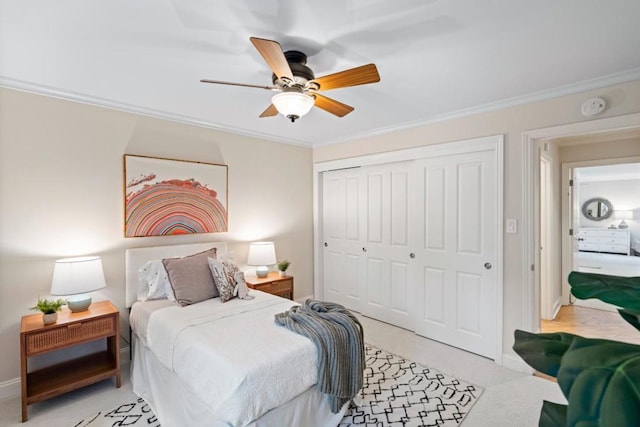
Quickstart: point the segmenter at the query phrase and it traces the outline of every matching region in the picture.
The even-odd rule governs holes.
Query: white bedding
[[[273,314],[285,311],[296,303],[258,291],[252,291],[255,300],[233,299],[225,303],[216,298],[186,307],[172,305],[159,309],[148,310],[140,315],[135,315],[140,309],[132,307],[132,318],[146,316],[148,327],[144,330],[144,321],[131,321],[137,337],[142,337],[157,359],[170,371],[174,372],[185,387],[215,414],[217,419],[211,425],[223,424],[238,426],[245,425],[300,395],[316,383],[317,367],[317,353],[312,341],[274,324]]]

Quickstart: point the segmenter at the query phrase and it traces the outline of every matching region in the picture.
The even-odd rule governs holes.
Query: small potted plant
[[[39,311],[43,313],[43,324],[48,325],[57,322],[57,313],[66,302],[65,300],[59,298],[54,300],[42,299],[39,296],[37,304],[33,307],[31,307],[32,310]]]
[[[282,276],[286,275],[286,271],[289,267],[291,263],[286,259],[283,260],[278,262],[277,265],[280,275],[281,276]]]

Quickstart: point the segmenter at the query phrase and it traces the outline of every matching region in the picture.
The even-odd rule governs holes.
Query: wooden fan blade
[[[321,91],[338,88],[373,83],[380,81],[380,77],[374,63],[365,65],[324,76],[311,80],[320,86],[318,90]]]
[[[279,43],[275,41],[253,37],[250,37],[251,42],[262,56],[277,77],[280,78],[286,77],[293,82],[293,74],[282,49]]]
[[[259,115],[260,118],[266,117],[270,117],[275,116],[279,113],[275,106],[273,104],[269,104],[271,105]]]
[[[315,98],[315,106],[320,108],[326,111],[339,117],[343,117],[353,111],[355,107],[353,107],[317,93],[312,94]]]
[[[258,88],[270,90],[279,90],[277,87],[273,86],[268,86],[256,85],[240,83],[231,82],[214,80],[205,79],[201,79],[200,82],[206,83],[219,84],[225,85],[240,86],[245,87]]]

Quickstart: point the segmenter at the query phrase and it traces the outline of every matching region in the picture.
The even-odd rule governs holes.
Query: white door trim
[[[551,194],[552,186],[551,170],[552,166],[552,161],[544,152],[540,152],[540,166],[541,170],[540,177],[541,195],[540,216],[541,224],[540,235],[541,243],[540,247],[541,259],[540,267],[541,273],[541,305],[540,310],[542,318],[549,320],[554,319],[556,314],[560,307],[559,300],[551,300],[554,282],[551,278],[550,271],[551,264],[550,249],[550,226],[552,215],[551,210],[552,198]]]
[[[313,167],[313,188],[314,196],[313,203],[314,225],[314,298],[323,298],[322,257],[322,231],[321,227],[322,209],[321,203],[322,173],[326,171],[370,165],[374,165],[425,158],[492,150],[495,155],[497,170],[496,224],[498,233],[496,253],[496,313],[503,313],[503,271],[504,267],[503,242],[503,220],[504,156],[503,151],[504,135],[496,135],[473,139],[436,144],[406,149],[317,163]],[[503,365],[503,314],[497,317],[495,363],[499,365]]]
[[[628,129],[640,128],[640,113],[626,115],[532,130],[523,132],[522,147],[522,164],[523,168],[522,195],[523,233],[522,246],[522,282],[526,285],[522,297],[522,316],[521,323],[526,330],[538,333],[540,326],[540,315],[537,309],[540,305],[539,285],[540,283],[539,268],[532,268],[540,264],[537,248],[539,244],[537,235],[539,226],[539,220],[536,213],[539,208],[539,189],[536,183],[539,181],[539,174],[537,154],[538,144],[545,140],[562,137],[585,135]]]

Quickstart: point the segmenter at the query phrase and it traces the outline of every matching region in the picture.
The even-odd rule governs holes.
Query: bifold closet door
[[[413,235],[411,231],[412,215],[410,207],[413,182],[412,175],[412,162],[400,162],[363,168],[365,199],[365,240],[362,249],[365,260],[364,285],[362,308],[363,315],[409,329],[413,327],[411,302],[413,298],[409,289],[411,281],[411,242]]]
[[[416,161],[416,196],[419,200],[417,214],[421,220],[417,222],[415,231],[419,240],[416,255],[417,314],[415,331],[419,334],[490,358],[495,358],[497,333],[497,317],[503,313],[496,313],[497,278],[495,265],[497,257],[497,224],[495,208],[497,204],[497,171],[495,151],[485,151],[466,154],[454,155]]]
[[[322,177],[323,191],[322,197],[323,257],[323,283],[325,300],[341,304],[350,309],[361,312],[363,263],[362,249],[363,233],[362,219],[361,172],[360,168],[324,172]]]

